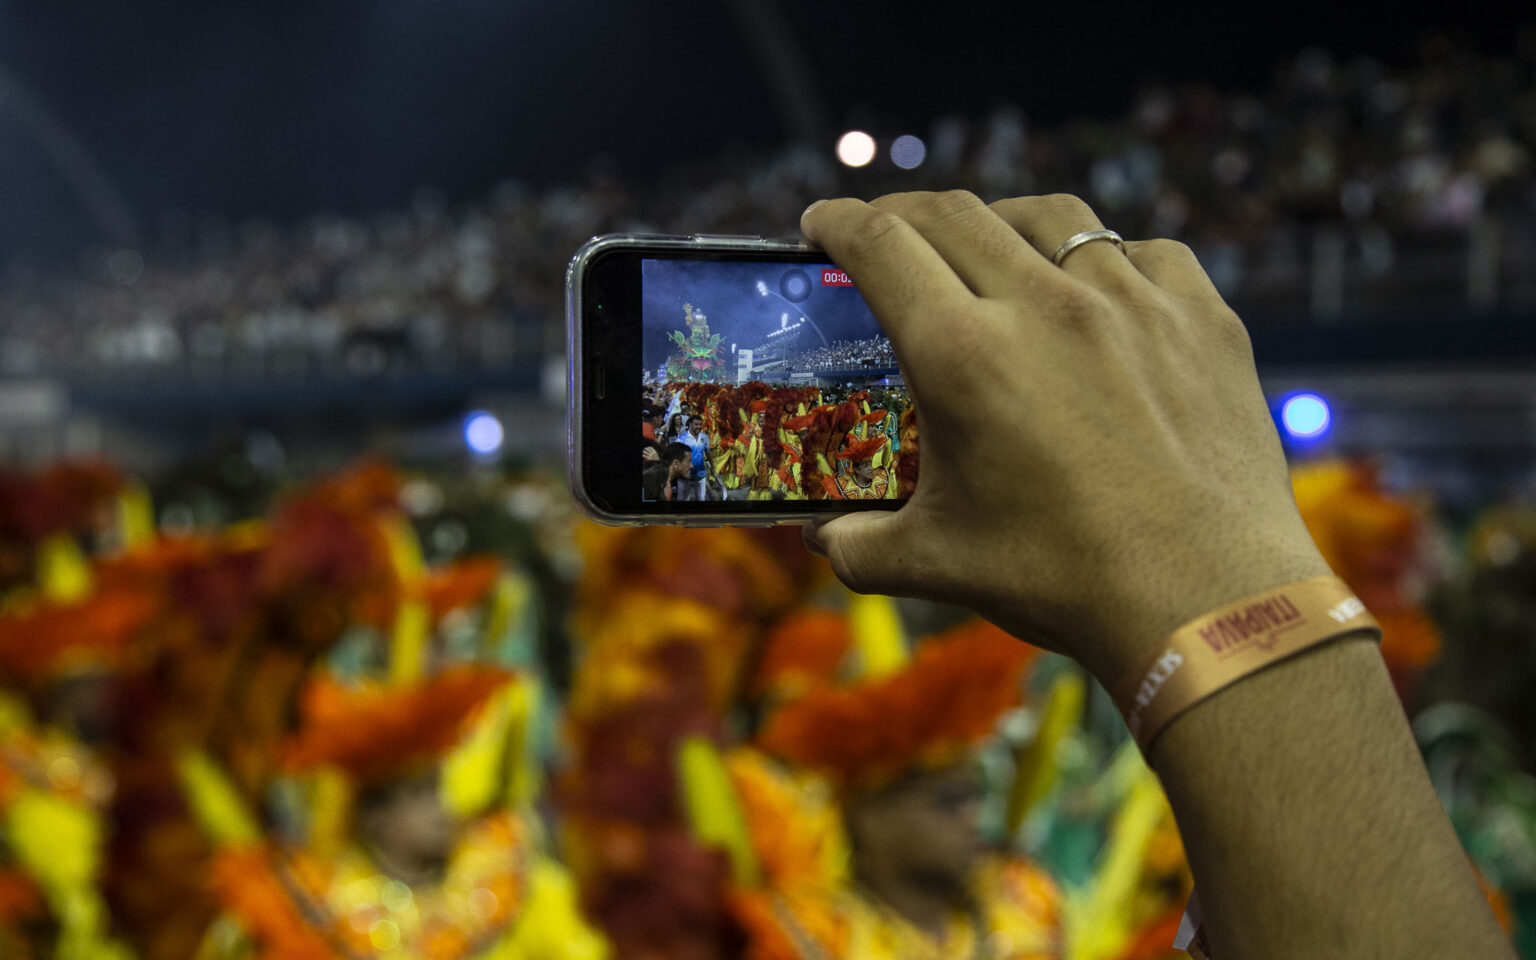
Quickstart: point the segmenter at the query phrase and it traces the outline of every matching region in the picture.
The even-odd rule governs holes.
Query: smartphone
[[[577,251],[567,271],[568,364],[568,469],[572,495],[593,518],[609,524],[764,525],[805,522],[819,515],[901,507],[916,485],[918,442],[913,404],[888,339],[850,279],[823,253],[803,243],[754,237],[606,235],[594,238]]]

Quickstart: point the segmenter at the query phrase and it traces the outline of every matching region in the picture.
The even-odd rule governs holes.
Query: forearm
[[[1350,638],[1323,645],[1243,679],[1175,719],[1152,745],[1150,761],[1163,782],[1181,828],[1215,960],[1262,960],[1297,957],[1364,958],[1513,958],[1433,790],[1377,648],[1368,638]]]

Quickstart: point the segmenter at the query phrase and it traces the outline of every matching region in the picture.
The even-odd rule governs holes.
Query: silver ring
[[[1117,232],[1107,229],[1097,229],[1081,232],[1069,238],[1058,247],[1052,257],[1053,264],[1060,266],[1065,256],[1078,247],[1086,243],[1098,240],[1110,240],[1123,251],[1123,239]]]

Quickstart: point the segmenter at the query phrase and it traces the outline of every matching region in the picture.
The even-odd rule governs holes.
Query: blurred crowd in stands
[[[1426,44],[1416,65],[1402,70],[1364,57],[1341,62],[1322,49],[1309,49],[1279,67],[1266,90],[1239,93],[1195,85],[1148,85],[1135,94],[1125,116],[1038,129],[1016,108],[1001,108],[982,121],[944,117],[929,132],[926,164],[912,172],[881,159],[857,172],[837,167],[829,149],[800,146],[765,155],[730,149],[712,161],[682,164],[658,182],[632,183],[595,165],[584,184],[538,192],[509,181],[478,202],[454,208],[427,189],[406,209],[370,217],[323,216],[288,226],[171,220],[151,249],[99,251],[72,273],[11,267],[0,280],[0,376],[58,372],[267,378],[276,374],[370,376],[412,370],[505,370],[558,352],[562,336],[562,284],[566,260],[586,237],[608,231],[792,233],[808,201],[839,191],[868,196],[895,189],[962,186],[987,199],[1024,193],[1074,192],[1091,201],[1105,222],[1128,237],[1175,237],[1194,247],[1217,285],[1239,306],[1269,304],[1297,316],[1319,306],[1310,289],[1319,276],[1338,274],[1339,300],[1418,305],[1433,296],[1450,305],[1502,303],[1536,302],[1536,35],[1513,57],[1482,56],[1448,41]]]

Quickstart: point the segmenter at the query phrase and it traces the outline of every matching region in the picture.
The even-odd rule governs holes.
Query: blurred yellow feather
[[[854,595],[850,601],[848,610],[853,640],[861,655],[864,678],[871,679],[891,674],[899,670],[909,659],[903,628],[894,601],[889,597],[877,595]]]
[[[730,857],[735,882],[742,887],[756,887],[760,881],[760,868],[752,844],[745,818],[723,759],[716,747],[703,737],[695,735],[684,740],[679,749],[677,763],[688,816],[695,837],[702,843],[723,849]]]

